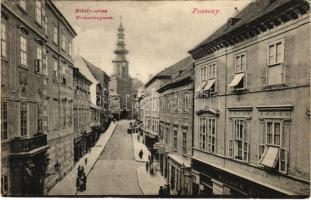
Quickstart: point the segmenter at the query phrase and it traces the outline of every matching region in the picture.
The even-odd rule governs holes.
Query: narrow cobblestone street
[[[144,165],[144,163],[135,161],[134,159],[133,144],[131,135],[127,134],[127,130],[129,121],[119,121],[114,133],[96,163],[94,167],[87,177],[87,190],[77,195],[143,195],[138,185],[136,169]]]

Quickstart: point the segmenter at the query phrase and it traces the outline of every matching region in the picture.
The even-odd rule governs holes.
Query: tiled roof
[[[192,65],[193,59],[191,56],[189,56],[185,58],[172,65],[171,66],[166,68],[151,78],[145,85],[145,87],[149,85],[152,81],[159,77],[175,78],[173,77],[179,74],[178,73],[182,70],[186,69],[189,65]]]
[[[271,3],[269,3],[273,0],[258,0],[256,1],[251,3],[245,8],[238,13],[234,18],[239,18],[241,19],[232,25],[229,25],[229,21],[213,33],[206,39],[195,47],[190,52],[207,44],[241,27],[247,25],[251,22],[270,13],[272,11],[288,3],[289,2],[302,1],[300,0],[275,0]]]
[[[91,72],[92,74],[96,79],[98,81],[102,83],[105,81],[104,78],[104,73],[108,78],[108,75],[102,70],[101,69],[90,62],[83,58],[83,59],[87,65],[87,66]]]

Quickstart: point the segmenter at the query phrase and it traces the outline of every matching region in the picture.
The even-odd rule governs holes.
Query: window
[[[20,36],[20,64],[25,65],[23,66],[27,66],[27,41],[25,37],[24,36]]]
[[[206,81],[207,79],[207,66],[203,66],[202,68],[201,66],[201,81]]]
[[[7,26],[5,22],[3,21],[1,21],[1,56],[6,57],[7,57],[8,50],[7,49],[8,41],[8,37]]]
[[[53,28],[53,42],[56,44],[58,44],[58,29],[55,25]]]
[[[209,64],[209,79],[216,79],[216,62]]]
[[[38,132],[42,132],[43,131],[42,127],[43,123],[43,120],[42,111],[43,113],[42,108],[42,104],[38,103],[40,104],[37,104],[37,130]]]
[[[8,194],[8,176],[6,175],[2,175],[1,178],[1,194],[4,195],[4,196]]]
[[[46,37],[48,34],[48,17],[46,16],[46,12],[44,8],[42,10],[43,22],[43,26]]]
[[[243,54],[237,55],[235,59],[235,75],[233,79],[229,85],[229,87],[233,87],[234,90],[241,89],[245,89],[246,87],[246,55],[244,52]]]
[[[287,173],[287,163],[288,161],[286,148],[283,148],[284,145],[282,140],[283,136],[283,125],[282,121],[278,120],[267,120],[265,123],[265,128],[266,144],[263,144],[259,145],[259,164],[270,168],[274,168],[278,169],[279,172],[283,173]]]
[[[187,129],[183,129],[182,136],[183,134],[182,147],[182,151],[183,153],[187,153]]]
[[[21,103],[20,106],[20,130],[21,136],[23,136],[27,135],[28,127],[28,113],[27,104],[25,103]]]
[[[282,129],[281,122],[271,121],[267,121],[266,124],[266,142],[268,145],[279,146],[281,145],[281,139]]]
[[[71,58],[72,56],[72,42],[69,42],[68,46],[69,45],[68,49],[68,53]]]
[[[62,116],[61,114],[62,117],[61,122],[63,122],[63,127],[67,126],[66,125],[66,102],[67,101],[63,100],[61,106],[62,104]]]
[[[166,133],[165,131],[166,135],[165,142],[166,144],[170,144],[170,130],[169,126],[171,125],[167,125],[166,128]]]
[[[184,111],[189,111],[190,103],[190,95],[188,94],[184,94]]]
[[[35,64],[35,72],[40,73],[42,73],[42,48],[38,46],[37,47],[37,56]]]
[[[25,12],[26,8],[26,0],[19,0],[19,4],[20,8],[22,8]]]
[[[58,64],[56,59],[54,59],[53,64],[53,81],[56,82],[58,77]]]
[[[233,125],[232,136],[233,136],[232,140],[229,140],[228,150],[228,154],[230,158],[231,157],[235,159],[245,161],[247,162],[248,161],[249,149],[249,144],[247,141],[246,122],[245,120],[241,119],[236,119],[234,120],[233,121]]]
[[[65,35],[62,34],[62,46],[61,46],[64,51],[65,51],[66,40],[65,39]]]
[[[1,117],[2,121],[0,122],[2,122],[1,129],[2,136],[2,140],[7,140],[8,138],[8,103],[4,101],[3,100],[1,109],[2,113],[2,119]]]
[[[200,149],[205,150],[209,152],[215,152],[216,150],[216,120],[213,118],[205,118],[205,117],[200,119],[200,130],[199,147]]]
[[[42,22],[42,5],[41,0],[36,0],[35,4],[36,16],[36,22],[38,22],[41,26]]]
[[[268,59],[267,78],[267,84],[269,85],[273,85],[280,84],[284,83],[284,78],[285,80],[284,74],[285,76],[284,69],[284,64],[283,66],[284,58],[284,42],[282,41],[277,41],[269,44],[268,53]]]
[[[178,128],[175,126],[173,129],[173,148],[177,150],[177,140]]]

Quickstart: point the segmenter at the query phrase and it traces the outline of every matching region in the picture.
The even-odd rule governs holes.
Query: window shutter
[[[258,164],[263,154],[265,149],[265,145],[263,144],[259,144],[258,149],[258,154],[257,152],[258,160]]]
[[[249,158],[249,143],[248,142],[244,142],[243,145],[243,152],[244,150],[243,155],[243,160],[247,162],[248,162]]]
[[[286,174],[287,172],[287,162],[288,164],[287,158],[288,160],[287,156],[287,152],[285,148],[280,148],[279,155],[279,171],[282,173]]]
[[[233,144],[233,140],[229,140],[228,143],[228,157],[233,158],[234,152]]]
[[[263,67],[259,67],[259,86],[263,86],[267,85],[267,77],[266,79],[267,75],[267,67],[265,66],[261,66]]]

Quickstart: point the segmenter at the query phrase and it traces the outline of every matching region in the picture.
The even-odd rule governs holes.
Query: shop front
[[[209,197],[220,195],[222,196],[239,197],[285,197],[286,195],[282,193],[271,188],[265,186],[244,178],[236,175],[215,167],[208,164],[195,159],[192,159],[192,195],[196,196]]]
[[[171,190],[171,194],[176,195],[190,195],[191,193],[191,169],[190,162],[176,155],[172,154],[167,154],[167,161],[166,159],[167,165],[167,171],[168,169],[167,178],[168,182],[170,185]]]

